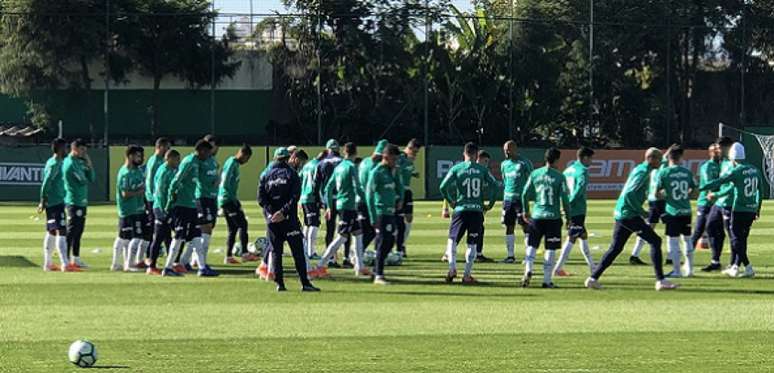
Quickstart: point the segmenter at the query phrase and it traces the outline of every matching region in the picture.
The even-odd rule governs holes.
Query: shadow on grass
[[[121,365],[96,365],[88,368],[91,369],[127,369],[131,368],[129,366]]]

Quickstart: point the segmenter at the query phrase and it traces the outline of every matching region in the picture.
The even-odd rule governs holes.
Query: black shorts
[[[198,226],[197,209],[179,206],[175,206],[171,211],[172,219],[172,226],[175,232],[175,238],[181,240],[188,242],[201,235],[201,232]]]
[[[530,223],[527,227],[527,242],[528,246],[536,248],[539,247],[541,240],[545,239],[545,250],[558,250],[561,246],[562,219],[532,219]]]
[[[463,211],[461,212],[454,212],[451,220],[448,238],[453,240],[458,244],[462,238],[467,232],[467,244],[475,244],[478,242],[478,238],[482,232],[484,219],[483,212],[473,211]]]
[[[143,238],[146,219],[145,214],[137,214],[118,218],[119,222],[118,226],[119,232],[119,238],[127,240],[137,238]]]
[[[60,232],[60,234],[66,234],[66,223],[65,204],[59,204],[54,206],[49,206],[45,208],[46,218],[46,230],[49,231],[56,230]]]
[[[680,235],[691,236],[691,215],[683,216],[673,216],[666,214],[662,219],[665,224],[665,235],[668,237],[679,237]]]
[[[172,218],[171,214],[167,214],[161,209],[155,208],[157,209],[153,209],[154,223],[154,225],[158,225],[167,226],[171,227],[172,223]]]
[[[520,201],[504,201],[503,204],[502,211],[501,224],[508,226],[515,226],[518,222],[518,224],[522,224],[521,218],[523,211],[522,205]]]
[[[302,204],[302,208],[304,216],[304,225],[308,227],[309,226],[319,227],[321,225],[320,212],[320,206],[316,203],[310,203],[306,204]]]
[[[202,225],[206,225],[210,224],[214,226],[216,222],[217,216],[217,204],[215,199],[207,198],[201,198],[196,201],[198,217],[198,224]]]
[[[68,205],[66,207],[68,220],[73,220],[75,221],[80,220],[84,220],[87,214],[87,207],[84,206]]]
[[[367,206],[365,202],[360,202],[357,207],[358,209],[358,215],[357,219],[360,226],[362,228],[371,226],[369,214]]]
[[[665,214],[666,200],[658,200],[656,201],[648,201],[649,207],[649,213],[647,221],[650,224],[654,224],[658,223],[663,220]]]
[[[414,210],[413,205],[413,192],[409,189],[405,189],[404,193],[404,197],[402,201],[402,208],[398,212],[399,215],[412,215]]]
[[[585,223],[586,215],[578,215],[570,217],[570,222],[568,230],[568,236],[573,239],[579,238],[586,235],[587,231],[585,227]]]
[[[358,222],[358,215],[357,211],[353,210],[340,210],[338,212],[339,218],[337,232],[340,234],[349,234],[360,229]]]

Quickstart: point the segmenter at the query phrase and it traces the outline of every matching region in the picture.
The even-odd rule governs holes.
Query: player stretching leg
[[[399,155],[399,148],[392,144],[382,144],[383,150],[380,163],[373,168],[367,178],[368,182],[365,189],[365,198],[368,210],[368,215],[375,231],[375,238],[376,256],[374,266],[374,284],[381,285],[387,285],[390,283],[385,278],[384,272],[385,260],[391,251],[396,239],[396,206],[401,207],[400,196],[404,195],[402,182],[395,171]]]
[[[248,226],[246,218],[240,202],[238,198],[238,190],[240,178],[240,166],[246,164],[252,155],[252,149],[247,145],[242,145],[235,155],[228,158],[224,165],[221,177],[220,185],[218,191],[218,207],[222,211],[227,223],[228,229],[226,243],[226,251],[224,259],[224,264],[239,264],[240,262],[233,257],[235,243],[238,234],[241,247],[244,252],[242,256],[243,260],[254,259],[251,254],[246,251],[248,242]]]
[[[413,193],[411,189],[411,178],[418,178],[419,174],[416,170],[414,163],[417,156],[422,146],[417,138],[413,138],[408,143],[398,161],[398,169],[404,189],[405,194],[402,199],[402,208],[398,213],[398,223],[397,240],[396,244],[398,251],[404,258],[407,257],[406,252],[406,243],[410,234],[413,220]]]
[[[172,267],[177,255],[172,255],[170,251],[166,258],[166,263],[163,269],[159,271],[156,266],[162,244],[165,244],[171,240],[171,232],[172,216],[166,209],[170,184],[176,173],[180,160],[180,153],[176,150],[170,149],[165,154],[164,159],[164,163],[159,166],[154,173],[155,175],[153,182],[154,186],[153,201],[154,228],[153,239],[150,249],[150,256],[148,266],[146,273],[151,275],[174,276],[180,276]]]
[[[136,258],[141,246],[145,224],[144,183],[144,176],[139,167],[143,164],[144,152],[143,147],[136,145],[129,145],[125,152],[125,163],[119,171],[116,184],[116,200],[119,218],[119,233],[113,248],[113,257],[111,269],[115,271],[122,269],[126,272],[137,272],[141,270],[137,265]],[[123,256],[123,267],[118,261]]]
[[[665,211],[666,202],[657,194],[656,185],[656,178],[658,171],[667,166],[667,157],[669,153],[669,149],[668,149],[662,160],[658,169],[651,170],[649,176],[648,202],[649,208],[648,219],[647,221],[651,228],[654,230],[659,221],[662,221]],[[648,265],[640,259],[639,256],[646,242],[645,240],[638,236],[631,254],[629,261],[631,265]],[[669,257],[667,257],[667,264],[671,264]]]
[[[730,221],[732,213],[733,197],[730,193],[734,188],[731,184],[720,185],[717,193],[713,192],[707,195],[709,202],[714,203],[710,210],[707,222],[707,233],[709,240],[712,256],[710,264],[701,269],[705,272],[720,271],[721,267],[720,261],[726,234],[731,235],[730,226]],[[734,163],[728,159],[729,151],[734,141],[727,137],[722,137],[717,140],[721,153],[720,168],[720,175],[724,175],[733,171]],[[730,266],[736,261],[735,254],[732,250],[730,257]],[[715,197],[716,193],[719,197]]]
[[[524,210],[523,217],[527,227],[527,244],[525,258],[525,273],[521,282],[522,287],[528,287],[533,274],[535,257],[541,240],[545,236],[544,273],[543,288],[555,288],[552,279],[554,268],[555,252],[561,245],[562,215],[560,209],[560,204],[565,213],[566,220],[570,222],[570,215],[569,202],[565,177],[556,167],[561,154],[557,148],[549,148],[545,154],[546,166],[534,170],[529,177],[521,197]],[[533,218],[530,217],[530,201],[534,201]]]
[[[593,150],[587,147],[583,147],[577,151],[577,160],[564,170],[563,174],[566,180],[569,195],[570,217],[568,224],[568,236],[554,270],[555,275],[562,277],[570,275],[563,267],[576,241],[580,239],[580,248],[590,272],[593,272],[594,264],[589,248],[587,232],[585,226],[585,221],[587,209],[587,188],[589,180],[588,172],[588,168],[591,164],[594,153]]]
[[[67,253],[67,233],[65,211],[65,190],[62,166],[66,151],[66,143],[64,139],[56,138],[51,145],[53,155],[45,164],[43,179],[40,191],[40,202],[38,206],[38,215],[45,210],[46,216],[46,228],[47,232],[44,239],[43,248],[44,264],[43,271],[78,271],[77,267],[70,265]],[[52,254],[55,248],[57,250],[62,267],[52,263]]]
[[[501,163],[501,173],[503,181],[504,192],[503,197],[502,223],[506,229],[505,235],[507,256],[503,262],[506,263],[515,263],[515,256],[514,252],[515,240],[515,227],[518,221],[521,225],[522,220],[520,216],[522,212],[521,199],[521,195],[525,184],[530,174],[533,170],[533,165],[529,160],[518,155],[517,145],[514,141],[510,140],[503,145],[503,149],[506,160]]]
[[[665,279],[663,272],[663,267],[661,247],[662,240],[654,231],[652,227],[646,223],[642,217],[644,213],[642,206],[649,189],[649,173],[661,166],[662,156],[661,151],[655,148],[649,148],[645,154],[645,162],[641,163],[631,171],[616,204],[614,216],[615,222],[612,241],[608,250],[603,256],[590,277],[586,279],[585,284],[586,288],[600,289],[601,285],[598,281],[605,271],[614,261],[617,256],[622,252],[627,240],[632,234],[636,234],[651,245],[651,257],[656,279],[655,290],[671,290],[679,287]]]
[[[709,159],[701,164],[699,171],[699,185],[704,186],[709,182],[719,177],[721,153],[718,143],[713,143],[708,147]],[[711,210],[712,204],[707,197],[708,192],[715,192],[718,190],[700,192],[697,202],[696,223],[693,233],[690,240],[697,246],[705,232],[709,215]]]
[[[88,267],[80,258],[81,239],[84,231],[88,202],[88,185],[95,181],[95,171],[87,152],[88,148],[87,143],[81,139],[77,139],[71,143],[71,153],[63,162],[62,168],[64,176],[65,190],[65,202],[68,214],[67,225],[67,237],[68,255],[73,266],[83,269]]]
[[[488,170],[474,161],[479,150],[476,144],[470,142],[464,145],[464,161],[452,167],[440,185],[440,191],[444,198],[454,210],[450,226],[446,252],[448,257],[449,265],[449,270],[446,277],[446,282],[451,283],[457,275],[456,264],[456,257],[457,245],[467,231],[467,238],[468,248],[466,252],[466,263],[464,269],[463,284],[473,284],[477,282],[471,274],[477,251],[476,246],[483,224],[483,214],[492,208],[495,202],[497,181],[493,178]],[[488,206],[484,206],[484,196],[486,192],[489,202]]]

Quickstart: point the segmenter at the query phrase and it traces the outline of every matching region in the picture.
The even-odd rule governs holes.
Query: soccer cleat
[[[399,251],[398,251],[402,258],[406,259],[407,258],[408,258],[405,247],[404,249],[403,249]]]
[[[720,263],[710,263],[710,264],[706,266],[701,269],[702,272],[708,272],[719,271],[721,270],[721,266]]]
[[[109,270],[114,272],[118,272],[123,271],[123,266],[116,264],[115,264],[111,266]]]
[[[693,277],[693,269],[689,267],[686,265],[685,264],[682,268],[683,277],[687,278],[689,277]]]
[[[265,280],[268,278],[268,267],[265,263],[261,263],[257,269],[256,270],[256,274],[260,279]]]
[[[82,272],[82,271],[78,266],[73,263],[69,263],[60,270],[63,272]]]
[[[140,272],[144,270],[135,266],[124,266],[123,270],[125,271],[123,272]]]
[[[555,271],[555,275],[559,277],[567,277],[571,276],[571,274],[562,268],[559,269]]]
[[[316,273],[316,278],[323,279],[328,278],[332,277],[331,276],[326,267],[320,267],[315,271]]]
[[[655,289],[656,291],[669,290],[674,290],[680,287],[678,286],[680,285],[667,281],[669,280],[663,279],[665,280],[656,281],[655,285]]]
[[[146,269],[147,267],[147,266],[144,262],[140,262],[135,265],[135,267],[139,269]]]
[[[552,282],[550,283],[544,283],[542,284],[542,288],[547,289],[553,289],[558,287]]]
[[[236,258],[232,257],[228,257],[224,258],[224,264],[228,264],[237,265],[241,264]]]
[[[272,282],[270,281],[274,281],[275,277],[275,274],[273,272],[269,272],[268,271],[266,280]]]
[[[468,275],[470,276],[464,276],[462,280],[462,284],[465,285],[473,285],[478,283],[477,279],[476,279],[472,276]]]
[[[358,277],[370,277],[373,275],[371,271],[369,269],[365,268],[357,272],[356,275]]]
[[[159,276],[161,275],[161,271],[158,268],[149,266],[146,270],[146,274],[150,275]]]
[[[457,274],[456,270],[449,270],[445,278],[445,282],[448,283],[452,283]]]
[[[745,267],[745,271],[740,274],[739,273],[739,277],[744,278],[751,278],[755,277],[755,273],[752,266],[750,265],[749,265]]]
[[[523,288],[525,288],[529,287],[532,276],[532,272],[526,272],[522,278],[521,283],[521,287]]]
[[[320,292],[321,290],[310,283],[311,284],[305,285],[303,285],[301,291],[304,292]]]
[[[179,264],[174,264],[172,268],[173,271],[179,273],[186,273],[188,272],[187,268],[183,265],[178,263]]]
[[[73,257],[71,261],[71,264],[73,264],[82,269],[88,269],[89,267],[85,262],[80,259],[80,257]]]
[[[213,270],[207,265],[206,265],[201,268],[198,271],[197,275],[200,277],[215,277],[219,276],[219,273]]]
[[[630,256],[629,261],[630,265],[648,265],[638,257],[636,256]]]
[[[511,256],[510,256],[506,258],[501,262],[507,264],[511,264],[516,263],[516,261],[515,257]]]
[[[161,276],[164,277],[179,277],[183,276],[182,274],[175,271],[171,268],[164,268],[161,272]]]
[[[441,259],[442,262],[447,262],[449,261],[448,256],[447,254],[444,254]]]
[[[584,286],[589,289],[592,289],[599,290],[603,288],[599,281],[591,277],[590,277],[585,280]]]
[[[373,283],[377,285],[387,285],[391,284],[383,277],[385,276],[375,276]]]
[[[246,253],[242,255],[241,258],[243,262],[255,262],[260,260],[260,257],[257,256],[251,253]]]
[[[349,269],[353,268],[353,266],[350,262],[349,260],[344,260],[342,263],[342,268]]]
[[[734,278],[739,276],[739,271],[738,266],[734,265],[733,265],[722,271],[722,273],[730,277]]]
[[[487,257],[482,254],[476,256],[475,262],[479,263],[492,262],[494,261],[492,259]]]
[[[46,267],[44,267],[44,271],[49,272],[59,272],[60,270],[60,269],[59,265],[55,264],[51,264]]]
[[[184,266],[185,272],[193,272],[194,270],[193,266],[189,263],[185,263]]]
[[[680,272],[672,271],[665,275],[666,278],[681,278],[683,277],[681,273]]]
[[[342,266],[335,261],[333,261],[328,264],[328,267],[333,268],[342,268]]]
[[[276,287],[276,291],[279,292],[283,292],[287,291],[287,289],[284,284],[278,284]]]

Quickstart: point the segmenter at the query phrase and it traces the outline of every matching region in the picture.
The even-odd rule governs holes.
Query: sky
[[[282,5],[281,0],[214,0],[215,7],[221,11],[221,13],[250,13],[250,5],[252,1],[253,12],[266,14],[269,13],[273,13],[276,11],[283,12],[284,8]],[[451,0],[454,4],[462,9],[469,9],[471,1],[469,0]],[[336,0],[328,0],[332,2]]]

